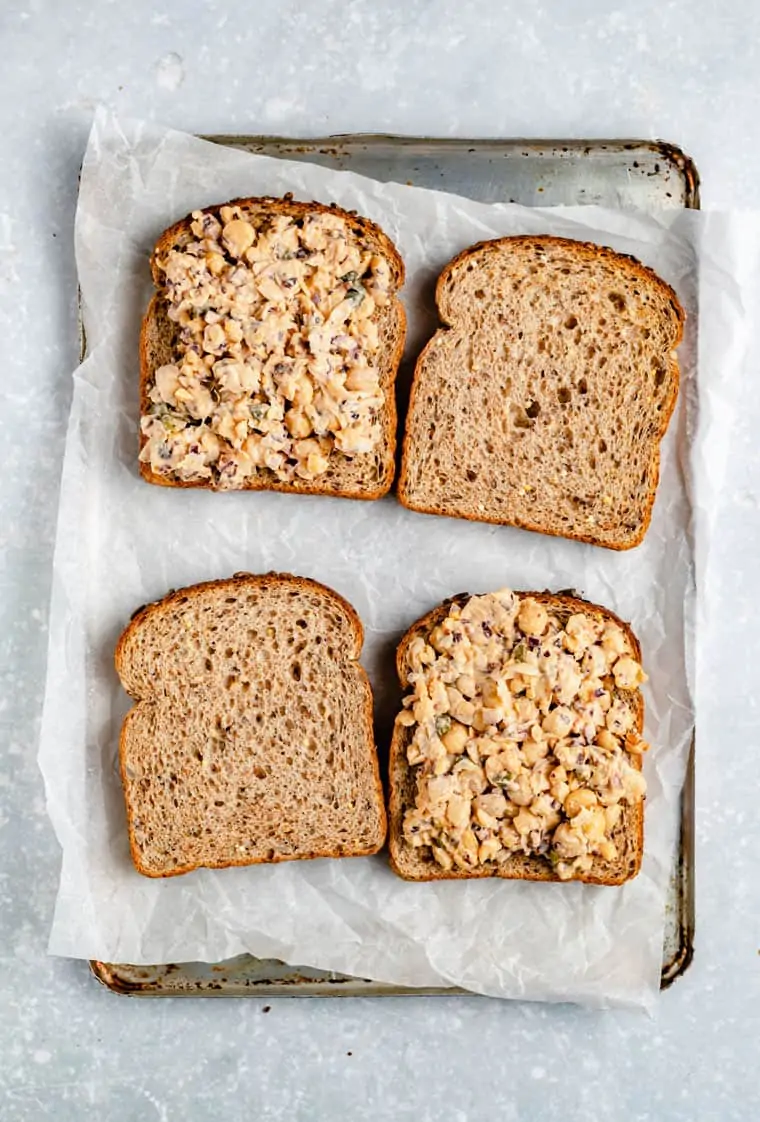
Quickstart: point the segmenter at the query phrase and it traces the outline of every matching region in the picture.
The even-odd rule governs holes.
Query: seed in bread
[[[396,292],[403,281],[403,266],[393,244],[377,227],[342,210],[287,200],[242,200],[197,211],[160,237],[151,264],[158,291],[146,315],[142,335],[141,472],[149,481],[172,485],[317,491],[371,499],[387,491],[392,480],[395,436],[394,380],[404,340],[405,320]]]
[[[445,327],[432,338],[417,362],[406,424],[398,489],[401,503],[417,511],[517,526],[617,549],[630,549],[642,540],[650,521],[659,476],[660,446],[676,401],[679,375],[675,351],[682,334],[684,313],[672,289],[646,266],[604,247],[558,238],[529,236],[485,242],[466,250],[444,268],[437,285],[437,304]]]
[[[136,702],[124,721],[119,747],[132,855],[137,870],[150,877],[172,876],[204,866],[213,868],[316,857],[358,856],[376,852],[385,841],[386,819],[372,724],[372,694],[359,660],[363,628],[353,608],[337,594],[313,581],[286,575],[243,575],[186,588],[140,610],[122,633],[114,658],[123,686]]]
[[[410,879],[479,876],[620,883],[637,872],[641,857],[644,780],[641,773],[643,704],[639,687],[646,678],[640,666],[638,644],[629,629],[606,610],[567,597],[502,591],[491,594],[459,598],[431,613],[410,630],[398,650],[398,669],[407,693],[397,719],[391,756],[391,859],[396,872]]]

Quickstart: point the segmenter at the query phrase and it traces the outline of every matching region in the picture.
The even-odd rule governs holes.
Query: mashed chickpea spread
[[[158,256],[156,264],[162,276],[169,318],[178,328],[176,361],[155,369],[148,385],[149,409],[140,421],[144,444],[139,458],[156,473],[187,482],[204,482],[216,488],[240,488],[259,471],[272,472],[278,481],[314,480],[327,471],[334,452],[352,456],[372,452],[383,437],[379,414],[385,400],[374,361],[380,346],[375,311],[390,302],[392,278],[388,261],[360,244],[345,217],[327,211],[296,217],[281,214],[250,220],[243,207],[225,206],[215,214],[196,210],[191,217],[191,240]]]
[[[612,835],[625,805],[644,798],[645,780],[630,759],[648,748],[637,732],[634,706],[625,696],[646,680],[625,631],[614,621],[579,612],[562,619],[535,598],[520,598],[507,589],[452,604],[447,615],[427,637],[415,636],[406,652],[410,691],[397,720],[414,732],[406,750],[408,762],[416,774],[416,803],[406,813],[403,825],[404,838],[414,847],[428,847],[440,867],[466,870],[504,861],[516,854],[539,855],[548,860],[563,881],[588,871],[596,858],[613,862],[618,854]]]

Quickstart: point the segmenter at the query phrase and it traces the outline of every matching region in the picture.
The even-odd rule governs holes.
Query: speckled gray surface
[[[752,0],[733,3],[575,0],[514,3],[413,0],[391,3],[187,2],[181,21],[171,5],[6,0],[2,7],[0,250],[4,364],[0,426],[4,447],[0,515],[0,726],[3,732],[0,771],[0,945],[3,957],[0,1009],[0,1119],[18,1120],[269,1119],[587,1119],[755,1119],[760,1112],[757,1042],[760,1035],[760,883],[755,859],[759,844],[756,559],[760,550],[760,454],[751,451],[760,418],[754,394],[745,398],[710,565],[722,597],[704,635],[700,688],[727,695],[727,709],[700,727],[698,751],[698,937],[695,964],[661,1000],[657,1018],[462,999],[328,1001],[218,1002],[141,1002],[115,998],[93,984],[83,964],[46,958],[45,949],[58,873],[58,851],[45,812],[35,753],[43,680],[52,539],[71,368],[76,360],[75,278],[72,243],[77,170],[94,105],[100,99],[129,115],[155,118],[188,130],[314,133],[377,129],[452,135],[661,135],[690,151],[702,171],[704,204],[760,206],[760,158],[756,146],[760,9]]]

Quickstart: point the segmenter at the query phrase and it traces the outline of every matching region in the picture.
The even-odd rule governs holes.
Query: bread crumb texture
[[[672,289],[641,263],[603,247],[546,236],[508,238],[473,246],[451,262],[440,276],[436,298],[445,328],[434,336],[417,362],[405,435],[398,494],[406,506],[421,511],[518,526],[623,550],[641,542],[649,522],[659,476],[660,444],[675,405],[679,374],[675,351],[682,335],[684,313]]]
[[[374,853],[385,839],[385,815],[372,727],[372,698],[367,676],[358,662],[362,641],[361,623],[350,605],[334,592],[310,580],[277,574],[242,576],[189,587],[137,612],[117,645],[116,666],[125,689],[137,701],[122,725],[120,757],[133,859],[139,871],[150,876],[170,876],[202,866],[218,867],[324,856],[346,856]]]

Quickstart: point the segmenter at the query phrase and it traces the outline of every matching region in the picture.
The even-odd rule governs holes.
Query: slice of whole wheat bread
[[[528,880],[561,881],[549,861],[537,855],[514,854],[501,864],[491,863],[466,870],[456,869],[446,870],[435,861],[428,847],[412,847],[405,838],[403,830],[404,813],[415,805],[416,789],[416,770],[407,762],[407,750],[415,730],[397,723],[394,728],[390,751],[389,776],[389,846],[391,866],[398,875],[407,880],[423,881],[493,877]],[[620,885],[638,874],[643,854],[644,826],[643,800],[624,806],[620,820],[610,836],[618,851],[617,859],[609,862],[596,855],[591,871],[574,876],[574,880],[601,885]],[[637,661],[641,658],[640,643],[629,626],[608,609],[568,595],[525,591],[516,593],[520,598],[529,597],[541,603],[563,623],[573,613],[581,613],[617,623],[625,631]],[[415,623],[403,637],[397,649],[396,663],[399,680],[403,690],[408,686],[407,652],[412,641],[417,635],[426,637],[440,621],[446,617],[452,602],[464,603],[470,598],[468,594],[461,594],[435,608]],[[636,730],[643,732],[644,702],[640,691],[615,691],[612,696],[624,699],[634,710]],[[641,769],[641,756],[629,753],[628,760],[634,768]]]
[[[267,468],[261,468],[243,482],[242,489],[321,494],[360,499],[376,499],[389,492],[395,472],[396,426],[395,381],[406,338],[406,318],[403,303],[394,295],[386,306],[377,308],[374,317],[382,344],[375,360],[385,401],[380,416],[382,439],[373,452],[350,456],[332,449],[328,471],[314,479],[295,478],[285,483]],[[143,319],[140,341],[140,412],[143,417],[149,412],[151,380],[159,367],[176,362],[179,333],[177,326],[168,316],[168,306],[158,259],[174,248],[180,248],[195,239],[190,228],[192,214],[167,229],[159,238],[151,258],[151,270],[157,289]],[[255,227],[278,215],[286,215],[298,220],[310,215],[322,213],[343,217],[360,246],[385,258],[389,265],[395,291],[404,284],[404,263],[393,242],[374,222],[333,205],[299,202],[287,196],[283,198],[242,198],[204,208],[201,212],[218,218],[222,206],[237,207]],[[154,472],[149,464],[140,462],[140,473],[148,482],[164,486],[213,488],[209,481],[190,481]],[[146,437],[141,433],[140,450],[146,445]]]
[[[435,294],[444,328],[432,338],[417,361],[406,423],[398,491],[401,502],[412,510],[516,526],[618,549],[639,545],[649,524],[659,476],[660,444],[676,402],[679,374],[675,350],[682,337],[684,313],[672,289],[648,268],[603,246],[547,236],[522,236],[481,243],[462,252],[442,271]]]
[[[372,696],[367,677],[358,660],[364,634],[355,610],[338,594],[312,580],[279,574],[238,576],[185,588],[139,610],[119,638],[114,661],[123,686],[136,702],[124,721],[120,743],[120,759],[133,861],[139,872],[152,877],[174,876],[202,866],[211,868],[325,856],[334,857],[372,854],[385,843],[386,819],[372,724]]]

